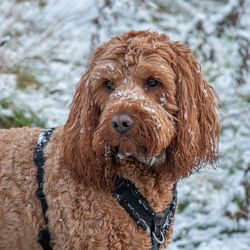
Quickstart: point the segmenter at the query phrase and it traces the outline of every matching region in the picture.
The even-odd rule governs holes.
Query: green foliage
[[[157,12],[160,13],[173,13],[173,9],[172,5],[173,5],[171,1],[165,1],[159,0],[155,0],[154,3],[156,4],[157,8]],[[152,22],[157,22],[157,20],[156,20]]]
[[[12,114],[8,115],[0,113],[0,128],[20,127],[27,126],[34,127],[32,126],[45,127],[45,121],[38,118],[36,114],[29,109],[25,110],[19,108],[15,106],[11,100],[7,99],[2,99],[0,102],[0,108],[7,109],[7,108],[12,110]]]
[[[233,202],[234,201],[237,205],[239,207],[243,206],[242,205],[243,198],[242,198],[241,194],[235,194]]]
[[[178,213],[182,213],[185,208],[189,205],[190,201],[188,200],[183,200],[185,201],[181,201],[178,205]]]
[[[27,87],[32,86],[36,88],[34,89],[38,89],[41,87],[41,83],[36,79],[34,71],[33,74],[30,69],[28,70],[23,68],[19,66],[18,66],[13,70],[11,72],[17,75],[17,88],[23,90],[25,90]]]

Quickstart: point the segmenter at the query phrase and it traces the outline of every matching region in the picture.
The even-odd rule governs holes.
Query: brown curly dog
[[[43,190],[48,206],[46,214],[48,221],[46,225],[40,200],[35,196],[38,187],[37,170],[33,157],[39,135],[43,131],[39,128],[19,128],[0,131],[0,249],[8,250],[15,249],[43,249],[37,241],[38,232],[47,228],[51,238],[49,245],[54,249],[137,249],[151,249],[151,242],[148,231],[142,228],[118,201],[118,197],[113,194],[118,176],[122,177],[132,183],[156,213],[163,211],[173,199],[173,186],[179,179],[187,176],[207,163],[214,164],[218,154],[219,123],[216,113],[215,91],[204,79],[199,65],[189,49],[179,42],[172,42],[167,35],[148,31],[132,31],[115,37],[98,47],[92,57],[89,68],[78,84],[71,106],[71,110],[66,124],[55,129],[45,149],[44,184]],[[161,248],[169,244],[172,232],[172,224],[166,233],[164,243],[157,246]]]

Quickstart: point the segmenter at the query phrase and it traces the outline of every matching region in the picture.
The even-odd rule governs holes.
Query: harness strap
[[[37,176],[38,188],[36,192],[36,194],[41,203],[44,217],[46,225],[48,224],[48,219],[46,215],[46,213],[48,206],[46,200],[46,198],[43,191],[44,183],[44,171],[43,167],[45,162],[44,152],[43,152],[55,128],[53,128],[49,129],[43,130],[38,139],[36,148],[35,150],[33,159],[37,167]],[[52,250],[52,249],[49,243],[50,241],[50,234],[48,230],[49,229],[45,229],[43,230],[42,230],[38,233],[37,240],[40,244],[44,250]]]
[[[146,199],[142,196],[133,183],[128,180],[121,177],[117,177],[115,188],[113,195],[117,199],[121,206],[125,209],[138,225],[148,232],[151,242],[151,250],[158,250],[162,243],[164,243],[164,239],[167,232],[172,223],[177,204],[177,188],[176,190],[177,183],[174,184],[172,191],[173,195],[171,203],[167,207],[167,208],[160,213],[155,213],[155,212],[148,203]],[[46,226],[48,224],[48,220],[46,213],[48,207],[43,190],[44,184],[44,171],[43,167],[45,162],[44,149],[48,143],[51,136],[55,128],[51,128],[42,131],[42,132],[39,136],[34,154],[34,161],[38,169],[37,176],[38,188],[36,192],[37,196],[41,203]],[[44,250],[53,250],[50,245],[50,234],[47,228],[38,232],[37,240]]]
[[[176,208],[177,204],[177,190],[176,188],[177,184],[175,183],[172,190],[173,194],[172,200],[170,204],[160,213],[155,213],[155,212],[148,203],[146,199],[142,196],[136,188],[134,184],[127,180],[121,177],[118,177],[116,183],[115,189],[113,195],[117,199],[119,203],[129,214],[133,218],[137,225],[141,226],[145,230],[147,231],[151,241],[151,250],[157,250],[164,241],[165,236],[168,230],[172,223]]]

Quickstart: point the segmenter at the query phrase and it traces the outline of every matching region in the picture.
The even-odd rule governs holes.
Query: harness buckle
[[[155,215],[153,219],[153,225],[154,227],[152,231],[152,234],[155,240],[160,244],[162,244],[164,241],[164,236],[162,231],[165,220],[165,214],[163,213],[159,213],[155,214]]]
[[[164,236],[161,230],[160,232],[160,236],[161,238],[160,239],[156,236],[154,232],[152,232],[152,234],[156,242],[160,244],[163,244],[165,239],[164,240]]]

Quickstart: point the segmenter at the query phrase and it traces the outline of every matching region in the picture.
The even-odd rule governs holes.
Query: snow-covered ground
[[[13,116],[13,106],[22,109],[27,116],[35,113],[41,120],[45,120],[47,127],[56,126],[65,122],[75,86],[87,67],[89,57],[94,48],[111,36],[133,29],[150,29],[168,33],[172,40],[178,40],[189,45],[193,49],[207,79],[216,89],[221,99],[222,104],[220,116],[221,124],[220,160],[217,169],[207,168],[180,182],[178,186],[179,198],[179,211],[175,221],[173,241],[168,249],[203,250],[250,250],[250,223],[242,209],[245,193],[242,183],[244,172],[250,164],[250,83],[249,79],[250,41],[250,0],[201,0],[186,1],[182,0],[134,0],[92,0],[50,0],[28,1],[0,0],[0,115]],[[17,87],[15,83],[21,80],[20,73],[24,72],[31,80],[27,87]],[[2,105],[4,99],[13,102],[10,106]]]

